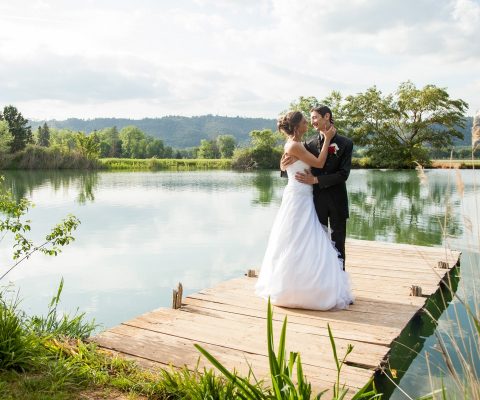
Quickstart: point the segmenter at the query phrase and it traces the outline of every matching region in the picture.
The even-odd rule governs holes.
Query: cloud
[[[39,0],[31,6],[25,1],[3,4],[0,8],[0,73],[7,78],[0,83],[0,103],[16,103],[33,114],[27,114],[42,119],[52,106],[58,118],[71,116],[86,117],[109,115],[133,117],[160,116],[166,113],[186,115],[216,113],[223,115],[275,116],[299,95],[324,96],[334,89],[347,95],[361,91],[375,84],[385,92],[394,91],[399,83],[410,79],[420,86],[431,83],[448,88],[452,96],[463,98],[475,109],[480,108],[478,97],[468,84],[476,81],[480,52],[477,43],[480,32],[480,3],[476,0],[386,2],[379,0],[306,0],[298,5],[286,0],[249,0],[245,2],[202,0],[180,0],[172,4],[143,0],[134,5],[126,1],[85,2],[80,5],[58,1]]]
[[[164,80],[157,78],[151,70],[146,72],[139,69],[131,69],[119,60],[106,57],[102,58],[90,59],[81,55],[67,56],[39,52],[19,61],[7,61],[0,64],[0,75],[8,78],[0,81],[0,101],[47,100],[55,100],[77,102],[93,101],[100,102],[109,100],[143,98],[161,98],[169,95],[168,83]]]

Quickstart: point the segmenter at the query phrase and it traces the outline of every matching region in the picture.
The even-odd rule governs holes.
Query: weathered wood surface
[[[336,377],[336,371],[326,325],[329,324],[336,339],[338,354],[343,355],[349,343],[355,347],[342,371],[341,380],[354,390],[363,386],[385,358],[393,342],[416,313],[423,307],[428,296],[436,291],[440,282],[458,261],[460,253],[446,249],[355,240],[347,240],[347,270],[350,274],[356,298],[355,304],[347,310],[337,311],[315,311],[274,307],[274,332],[278,341],[283,318],[288,315],[287,340],[287,350],[301,352],[304,371],[315,390],[331,388]],[[200,368],[212,366],[198,352],[192,344],[198,343],[208,350],[228,368],[247,375],[250,364],[257,377],[268,377],[268,366],[266,336],[266,302],[254,295],[255,277],[243,277],[224,282],[186,297],[181,308],[176,310],[161,308],[147,313],[103,332],[92,339],[100,345],[131,358],[148,367],[172,365],[178,367],[186,366],[193,369],[198,364]],[[422,288],[423,297],[410,297],[410,289],[413,284]],[[448,269],[438,267],[439,260],[448,263]]]

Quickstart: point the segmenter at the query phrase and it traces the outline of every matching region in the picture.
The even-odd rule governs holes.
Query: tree
[[[95,159],[99,157],[100,151],[100,146],[98,141],[94,134],[86,135],[81,132],[77,132],[76,138],[78,151],[85,157],[89,159]]]
[[[235,168],[244,169],[258,168],[263,169],[271,169],[278,168],[283,149],[278,145],[282,138],[280,134],[269,129],[263,130],[255,130],[250,132],[251,142],[252,146],[248,148],[235,150],[232,164]]]
[[[375,86],[362,93],[346,98],[345,111],[346,119],[349,125],[350,135],[357,144],[368,146],[366,153],[372,160],[373,164],[379,167],[397,168],[402,167],[413,167],[415,162],[428,163],[429,159],[428,147],[439,148],[452,144],[453,137],[462,138],[463,134],[460,130],[465,124],[464,114],[468,105],[462,99],[451,99],[445,88],[439,88],[434,85],[428,85],[421,89],[417,89],[413,83],[409,81],[401,84],[395,94],[384,96]]]
[[[43,125],[38,127],[38,134],[37,141],[39,146],[48,147],[49,147],[50,143],[50,131],[48,126],[46,122]]]
[[[215,159],[220,157],[220,154],[216,141],[204,139],[202,139],[198,150],[198,158],[205,159]]]
[[[308,121],[310,121],[310,115],[311,109],[320,105],[327,105],[332,111],[335,127],[343,134],[347,134],[347,124],[345,112],[345,103],[340,91],[332,91],[328,96],[319,101],[316,97],[312,96],[306,97],[300,96],[298,100],[294,101],[289,105],[289,109],[286,111],[300,111],[304,114]],[[308,137],[316,134],[316,130],[309,124],[309,129],[304,137]]]
[[[8,122],[4,121],[0,121],[0,154],[4,154],[9,152],[11,148],[11,142],[13,141],[13,137],[9,130]]]
[[[119,136],[122,143],[122,156],[129,158],[139,158],[143,155],[144,157],[146,143],[139,143],[145,139],[145,133],[135,126],[131,125],[125,127],[120,131]]]
[[[74,150],[77,146],[77,142],[76,137],[77,133],[72,131],[68,129],[60,129],[60,130],[52,128],[50,131],[50,147],[57,147],[65,151],[70,151]]]
[[[220,153],[221,158],[232,158],[234,150],[236,146],[236,140],[234,136],[232,135],[219,135],[216,140],[217,147]]]
[[[9,105],[4,107],[3,113],[0,113],[0,120],[6,121],[9,127],[9,130],[13,138],[11,145],[11,152],[14,153],[21,150],[25,148],[27,144],[32,142],[33,138],[30,125],[28,127],[28,120],[24,118],[20,112],[13,106]]]
[[[160,139],[155,139],[151,137],[147,138],[149,139],[146,146],[146,157],[149,158],[153,157],[162,158],[164,157],[164,144],[162,140]]]
[[[119,133],[115,125],[113,127],[100,130],[97,133],[100,140],[100,157],[107,157],[118,158],[122,156],[122,142],[119,136]]]

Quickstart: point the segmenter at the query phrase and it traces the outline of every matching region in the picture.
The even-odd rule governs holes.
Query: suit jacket
[[[330,143],[330,146],[337,143],[338,149],[336,154],[328,154],[327,159],[323,168],[311,168],[313,175],[318,177],[318,184],[313,185],[314,200],[318,205],[327,207],[333,209],[345,218],[349,217],[348,197],[346,187],[346,181],[349,175],[351,167],[351,161],[353,146],[353,142],[349,138],[336,134]],[[323,137],[316,135],[304,144],[308,151],[317,157],[323,144]]]

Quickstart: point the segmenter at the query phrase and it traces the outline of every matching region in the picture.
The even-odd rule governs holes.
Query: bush
[[[241,170],[262,169],[279,169],[280,161],[282,154],[282,148],[256,148],[250,148],[236,149],[232,159],[232,168]]]
[[[2,167],[6,169],[92,169],[100,167],[98,161],[94,159],[90,159],[76,151],[66,151],[56,147],[48,147],[50,148],[34,145],[28,145],[25,149],[14,154],[12,158]]]

